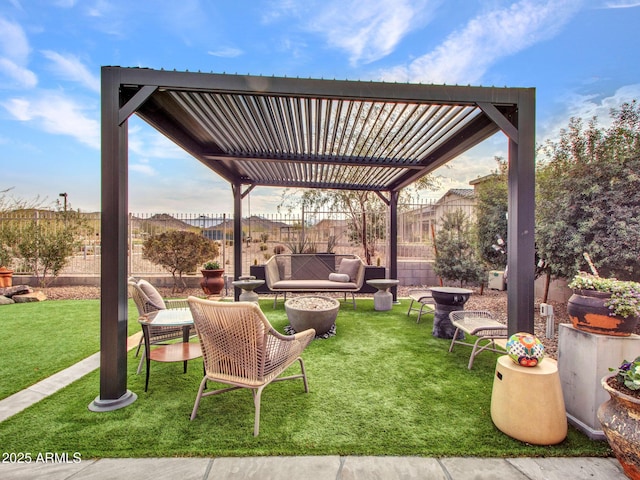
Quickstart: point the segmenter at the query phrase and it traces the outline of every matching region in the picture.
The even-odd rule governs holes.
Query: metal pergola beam
[[[121,70],[122,85],[141,85],[156,86],[160,89],[180,91],[197,90],[210,92],[245,93],[260,95],[290,95],[300,97],[390,101],[401,101],[450,105],[476,105],[482,102],[490,103],[494,105],[516,105],[519,100],[519,88],[513,88],[436,85],[340,80],[308,79],[192,72],[183,72],[146,69],[111,67],[102,67]]]

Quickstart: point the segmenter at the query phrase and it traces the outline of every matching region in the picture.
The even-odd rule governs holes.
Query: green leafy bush
[[[476,249],[472,241],[472,235],[467,217],[461,209],[453,212],[446,213],[442,221],[442,225],[435,239],[437,250],[434,266],[435,273],[442,278],[459,281],[461,285],[465,283],[478,283],[483,281],[486,272],[481,261],[476,254]]]
[[[626,318],[630,316],[640,316],[640,283],[629,281],[622,281],[615,278],[604,278],[584,272],[579,272],[568,285],[569,288],[576,290],[590,290],[605,293],[611,293],[611,299],[604,303],[611,311],[611,315],[616,315]]]
[[[183,273],[194,271],[209,258],[218,256],[219,250],[217,243],[198,234],[193,232],[177,230],[172,230],[147,238],[143,244],[143,257],[165,268],[171,273],[174,282],[173,291],[185,289],[186,285],[182,277]]]

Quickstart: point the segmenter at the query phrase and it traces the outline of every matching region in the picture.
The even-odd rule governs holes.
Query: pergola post
[[[390,195],[390,202],[389,206],[390,214],[389,233],[391,238],[389,243],[390,247],[390,252],[389,278],[393,279],[397,279],[398,269],[397,261],[398,239],[398,211],[399,191],[392,191]],[[391,289],[393,297],[393,303],[397,302],[397,286]]]
[[[104,67],[102,71],[101,99],[102,171],[102,196],[101,231],[109,233],[102,235],[101,243],[100,366],[100,395],[88,406],[91,411],[110,411],[124,407],[134,402],[137,396],[127,389],[127,349],[128,317],[127,274],[128,206],[128,120],[120,120],[120,70]]]
[[[508,285],[508,335],[520,332],[534,333],[534,309],[535,249],[535,160],[534,152],[535,118],[535,91],[531,89],[522,89],[520,93],[517,116],[518,140],[509,139],[508,190],[507,277]]]
[[[242,228],[241,224],[242,218],[242,198],[241,183],[234,183],[232,186],[234,205],[233,234],[234,262],[234,280],[237,280],[242,273]],[[239,301],[239,297],[240,293],[239,289],[234,288],[234,297],[235,301]]]

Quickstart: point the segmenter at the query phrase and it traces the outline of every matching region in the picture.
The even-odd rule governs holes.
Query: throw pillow
[[[345,258],[341,262],[338,269],[338,274],[345,274],[349,275],[350,281],[355,282],[361,265],[361,260],[356,258],[357,259],[350,259]]]
[[[142,279],[138,281],[138,285],[148,298],[150,303],[155,307],[160,310],[166,309],[165,303],[162,297],[156,289],[155,287],[145,280]]]
[[[347,283],[351,280],[348,274],[336,273],[330,273],[329,276],[329,280],[332,281],[338,282]]]

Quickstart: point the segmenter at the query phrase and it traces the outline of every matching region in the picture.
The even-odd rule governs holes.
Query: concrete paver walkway
[[[0,477],[4,480],[104,480],[128,478],[163,480],[302,480],[408,480],[419,479],[438,480],[499,479],[522,480],[613,480],[626,478],[615,459],[607,458],[514,458],[510,459],[457,457],[435,458],[413,457],[306,456],[300,457],[166,458],[83,460],[77,463],[58,463],[0,464]]]

